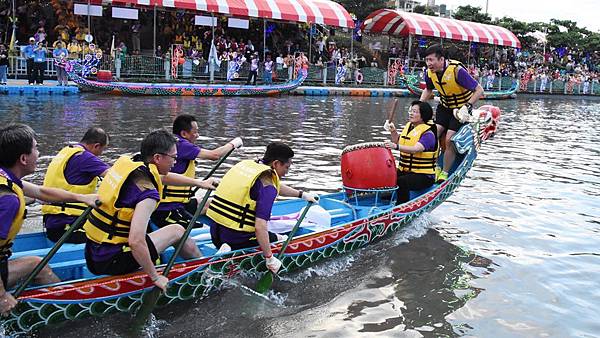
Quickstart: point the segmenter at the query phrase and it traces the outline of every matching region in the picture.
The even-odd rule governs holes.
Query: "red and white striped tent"
[[[391,9],[381,9],[370,14],[365,20],[361,27],[364,32],[377,33],[399,36],[410,36],[414,35],[434,37],[491,44],[495,45],[508,46],[515,48],[521,48],[520,40],[511,32],[503,27],[472,22],[425,15],[416,13],[412,13]]]
[[[94,0],[90,3],[112,4],[116,6],[123,5],[130,5],[180,9],[222,14],[237,17],[250,17],[316,24],[320,24],[339,27],[354,28],[354,23],[346,9],[336,2],[328,0]]]

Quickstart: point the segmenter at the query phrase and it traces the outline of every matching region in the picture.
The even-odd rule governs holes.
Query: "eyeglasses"
[[[174,160],[178,159],[177,158],[177,155],[173,155],[165,153],[158,153],[158,154],[170,157]]]

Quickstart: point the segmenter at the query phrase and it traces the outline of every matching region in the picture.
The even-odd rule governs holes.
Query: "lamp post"
[[[489,0],[486,0],[485,14],[487,15],[488,14],[488,10]]]

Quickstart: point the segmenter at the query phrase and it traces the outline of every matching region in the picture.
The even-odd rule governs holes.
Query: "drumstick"
[[[389,123],[392,123],[395,115],[396,108],[398,101],[398,99],[394,99],[393,105],[391,110],[389,111],[388,115],[388,119]]]

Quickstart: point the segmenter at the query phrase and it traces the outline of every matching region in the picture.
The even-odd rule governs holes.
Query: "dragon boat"
[[[489,100],[500,100],[511,99],[516,98],[516,92],[519,88],[520,81],[516,78],[512,83],[510,88],[506,90],[494,91],[485,91],[482,99]],[[417,77],[413,75],[408,75],[410,76],[406,76],[406,86],[409,91],[413,96],[420,97],[426,84]],[[434,90],[434,94],[438,96],[437,90]]]
[[[448,180],[421,191],[411,191],[411,200],[395,206],[394,187],[385,187],[385,182],[375,189],[360,186],[355,180],[377,181],[384,172],[393,173],[392,179],[395,185],[395,162],[392,153],[380,143],[367,143],[346,147],[343,152],[341,161],[343,186],[342,191],[321,196],[319,205],[311,208],[318,208],[317,217],[306,218],[283,254],[280,274],[287,274],[328,258],[362,248],[391,235],[416,218],[434,209],[448,198],[459,186],[472,166],[482,143],[496,132],[501,110],[493,106],[484,106],[474,111],[475,118],[459,130],[452,139],[458,154]],[[149,277],[142,271],[120,276],[96,276],[87,271],[82,244],[64,244],[49,264],[63,282],[27,288],[18,298],[19,304],[5,317],[0,319],[6,334],[26,333],[41,327],[92,316],[100,316],[117,312],[133,312],[140,306],[143,295],[154,287]],[[205,227],[193,230],[192,235],[203,255],[202,259],[178,260],[168,275],[170,282],[167,293],[161,295],[158,301],[159,306],[195,298],[202,298],[217,290],[223,281],[245,272],[259,276],[267,271],[264,258],[258,247],[221,253],[211,244],[209,229]],[[52,245],[42,232],[18,235],[13,247],[13,257],[34,255],[44,256]],[[272,208],[272,222],[294,223],[306,202],[300,199],[277,201]],[[365,163],[375,163],[381,170],[365,169]],[[163,262],[168,260],[173,251],[171,247],[162,256]],[[274,252],[279,252],[283,242],[274,243]],[[361,172],[369,175],[361,178]]]
[[[288,93],[299,87],[306,78],[306,73],[300,72],[297,78],[281,84],[263,85],[219,84],[170,83],[125,82],[107,81],[93,80],[81,75],[81,69],[85,67],[80,65],[77,61],[72,61],[62,65],[65,68],[70,79],[75,82],[82,91],[98,92],[115,95],[134,95],[157,96],[273,96]]]

